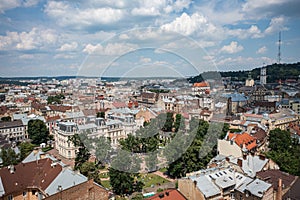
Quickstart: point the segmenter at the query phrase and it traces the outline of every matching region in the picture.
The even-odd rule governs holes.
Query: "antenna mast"
[[[278,47],[278,64],[282,63],[281,62],[281,30],[279,33]]]

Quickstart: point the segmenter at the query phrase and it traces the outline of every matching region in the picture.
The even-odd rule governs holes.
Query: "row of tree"
[[[269,146],[270,150],[271,151],[267,152],[267,156],[277,163],[282,171],[288,172],[290,174],[298,176],[300,175],[300,147],[299,140],[292,138],[289,131],[277,129],[275,129],[270,131],[269,138]]]

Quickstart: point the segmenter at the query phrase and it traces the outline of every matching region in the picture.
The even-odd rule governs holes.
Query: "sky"
[[[0,76],[5,77],[30,76],[58,76],[73,75],[96,76],[133,76],[137,77],[150,76],[165,76],[184,77],[196,75],[204,71],[212,71],[247,70],[278,62],[278,48],[279,32],[281,32],[281,63],[293,63],[299,61],[300,39],[300,23],[299,0],[205,0],[86,0],[57,1],[53,0],[0,0]]]

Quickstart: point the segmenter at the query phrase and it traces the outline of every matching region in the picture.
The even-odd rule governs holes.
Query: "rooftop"
[[[155,195],[146,199],[150,200],[186,200],[188,199],[184,197],[178,190],[174,189],[169,189],[167,190],[166,190],[162,192],[158,193]]]
[[[60,165],[53,167],[51,166],[52,160],[48,158],[42,159],[37,161],[26,163],[21,163],[13,167],[14,168],[13,172],[7,167],[0,169],[0,175],[2,182],[1,186],[4,190],[3,194],[7,195],[18,191],[22,191],[28,187],[37,187],[45,190],[58,174],[61,172],[62,168]]]
[[[245,189],[251,193],[253,195],[259,197],[263,197],[264,194],[272,185],[263,181],[259,179],[255,179],[254,181],[247,185]]]

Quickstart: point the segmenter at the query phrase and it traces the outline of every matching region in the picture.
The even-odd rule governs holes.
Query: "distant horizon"
[[[94,76],[74,75],[58,75],[52,76],[48,75],[34,76],[0,76],[0,79],[27,79],[34,78],[32,79],[47,78],[47,79],[54,78],[89,78],[98,79],[103,78],[120,79],[144,79],[142,78],[151,79],[149,78],[156,79],[154,78],[163,79],[163,78],[170,79],[190,78],[196,76],[197,76],[203,73],[210,72],[218,72],[216,73],[223,72],[240,72],[238,71],[244,72],[251,71],[262,67],[266,67],[274,65],[278,65],[295,64],[299,63],[300,61],[296,61],[298,62],[288,63],[275,63],[267,65],[263,65],[259,67],[255,67],[251,69],[245,70],[232,70],[212,71],[205,71],[193,76],[180,77],[168,76],[150,76],[144,77],[135,76],[137,77],[131,76],[133,77],[115,76],[101,76],[103,77],[98,76]]]

